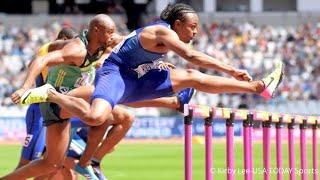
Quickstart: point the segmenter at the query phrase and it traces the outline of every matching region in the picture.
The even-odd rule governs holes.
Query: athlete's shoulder
[[[171,32],[172,30],[164,26],[160,25],[157,24],[157,25],[148,26],[144,28],[141,32],[141,33],[147,35],[148,33],[148,37],[150,35],[156,35],[154,36],[160,35],[167,34]]]
[[[63,47],[61,49],[64,53],[66,55],[77,56],[81,56],[85,54],[86,54],[87,50],[86,47],[79,38],[74,38],[76,39],[64,40],[63,44],[64,43]]]
[[[84,43],[83,42],[79,37],[73,39],[67,40],[66,39],[68,48],[77,48],[81,50],[86,50],[86,46],[88,46]]]
[[[146,25],[146,27],[151,26],[161,26],[167,28],[171,29],[169,28],[172,28],[169,26],[171,25],[166,22],[161,20],[157,20],[159,21],[155,21],[150,23]]]

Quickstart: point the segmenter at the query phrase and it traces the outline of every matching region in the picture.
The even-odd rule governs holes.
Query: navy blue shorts
[[[39,104],[33,104],[31,105],[30,105],[27,111],[25,121],[26,119],[26,125],[27,135],[25,139],[22,151],[21,157],[26,160],[32,160],[39,159],[41,156],[44,150],[45,146],[45,139],[46,129],[43,125],[43,121],[41,115],[39,107]]]
[[[166,70],[161,70],[155,69],[149,70],[146,74],[139,78],[138,78],[129,71],[114,64],[110,62],[106,62],[103,67],[98,70],[96,74],[95,85],[95,90],[90,100],[97,98],[101,98],[109,102],[113,107],[118,104],[121,104],[157,98],[166,96],[170,96],[174,94],[172,88],[170,76],[170,72]]]

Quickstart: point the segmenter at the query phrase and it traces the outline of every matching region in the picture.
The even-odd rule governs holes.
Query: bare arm
[[[166,28],[158,28],[158,30],[156,33],[156,38],[159,43],[163,44],[169,49],[175,52],[182,57],[188,61],[194,64],[204,68],[211,69],[226,73],[232,76],[234,76],[234,75],[237,70],[233,67],[201,52],[195,50],[190,47],[183,42],[179,40],[179,38],[177,34],[173,31]]]
[[[23,94],[27,89],[31,88],[36,78],[44,69],[45,68],[49,66],[53,66],[59,64],[67,64],[79,66],[82,62],[83,60],[83,56],[86,52],[84,45],[79,45],[76,41],[73,43],[71,42],[70,44],[65,46],[61,49],[53,51],[44,56],[39,56],[34,59],[30,66],[28,70],[27,76],[23,85],[22,88],[21,88],[14,92],[11,96],[12,101],[16,104],[20,102],[20,99]]]
[[[29,67],[26,79],[22,87],[24,89],[29,89],[35,81],[36,77],[44,70],[44,68],[48,66],[48,67],[60,64],[80,65],[83,62],[78,62],[79,60],[79,54],[81,54],[81,49],[83,48],[76,47],[71,41],[70,45],[67,45],[61,49],[50,52],[47,55],[43,56],[38,56]]]

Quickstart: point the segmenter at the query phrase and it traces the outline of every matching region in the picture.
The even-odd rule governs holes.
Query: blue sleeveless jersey
[[[138,77],[142,76],[145,72],[156,67],[156,64],[158,61],[163,59],[164,55],[163,53],[152,52],[147,50],[142,47],[139,38],[141,33],[145,27],[144,27],[134,31],[130,34],[121,42],[114,48],[112,52],[108,58],[105,62],[111,62],[115,64],[125,68],[128,70],[132,70],[138,74]],[[159,21],[154,23],[147,26],[146,27],[160,25],[170,28],[170,25],[163,21]]]
[[[129,35],[120,43],[114,48],[112,53],[105,61],[102,68],[97,71],[95,81],[95,90],[91,97],[92,101],[97,98],[105,100],[113,107],[118,104],[122,104],[126,103],[135,102],[167,96],[173,95],[173,90],[169,70],[158,70],[158,60],[161,60],[165,55],[161,53],[151,52],[143,48],[140,43],[140,33],[144,30],[141,28],[136,30]],[[162,22],[157,22],[148,26],[161,25],[169,28],[169,24]]]

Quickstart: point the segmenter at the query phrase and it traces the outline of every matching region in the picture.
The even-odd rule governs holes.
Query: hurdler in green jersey
[[[101,47],[92,55],[87,53],[82,64],[79,66],[70,65],[66,64],[59,64],[50,68],[48,74],[47,83],[54,87],[56,90],[64,94],[65,94],[74,89],[81,86],[92,85],[95,77],[96,66],[96,62],[101,58],[105,51],[105,47]],[[56,104],[47,102],[48,103],[41,103],[40,106],[41,111],[44,121],[44,125],[47,126],[56,123],[61,123],[64,121],[59,118],[60,107]],[[87,30],[83,30],[78,37],[87,48],[88,43],[87,36]]]

